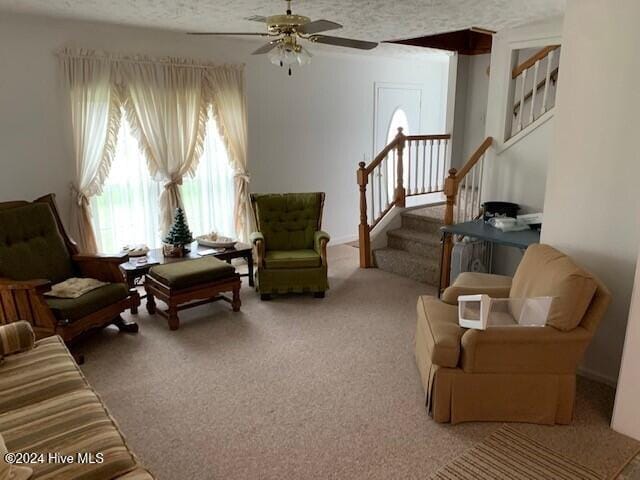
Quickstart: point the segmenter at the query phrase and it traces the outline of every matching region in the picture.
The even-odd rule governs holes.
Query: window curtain
[[[250,178],[247,166],[247,115],[244,85],[243,66],[225,66],[209,69],[208,71],[211,94],[211,101],[220,131],[220,135],[223,139],[234,171],[235,197],[234,213],[237,233],[241,240],[247,241],[250,231],[254,229],[249,193],[249,186]]]
[[[115,153],[116,139],[120,124],[120,100],[116,89],[112,87],[112,71],[110,62],[105,59],[85,54],[76,55],[69,51],[63,51],[60,58],[63,75],[69,94],[75,168],[75,179],[72,185],[72,198],[71,231],[78,243],[79,249],[84,252],[93,253],[97,251],[96,239],[91,220],[90,198],[100,193]]]
[[[181,189],[190,228],[195,236],[216,232],[221,235],[236,238],[234,212],[235,197],[234,192],[234,173],[229,161],[226,147],[223,143],[211,107],[208,112],[208,117],[203,155],[200,160],[194,177],[185,179]]]
[[[159,223],[159,200],[162,186],[149,176],[146,158],[139,148],[138,142],[131,132],[131,128],[126,118],[122,118],[117,142],[116,151],[108,177],[104,184],[102,194],[91,197],[91,205],[94,229],[96,234],[99,251],[109,253],[121,251],[125,245],[145,244],[151,248],[162,247]]]
[[[207,110],[207,106],[203,91],[203,81],[204,69],[186,64],[153,62],[147,61],[127,61],[118,63],[125,87],[127,97],[124,106],[127,118],[138,141],[147,158],[149,170],[153,179],[164,184],[160,200],[161,213],[160,226],[163,237],[167,232],[173,220],[177,207],[184,208],[180,187],[185,175],[193,175],[203,151]]]

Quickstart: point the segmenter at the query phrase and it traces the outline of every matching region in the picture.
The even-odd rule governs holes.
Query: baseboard
[[[358,240],[358,236],[357,234],[355,235],[349,235],[340,237],[332,238],[331,239],[329,243],[330,247],[332,245],[339,245],[352,242]]]
[[[591,380],[608,385],[614,388],[618,387],[617,386],[617,379],[612,378],[590,369],[580,366],[577,373],[582,376]]]

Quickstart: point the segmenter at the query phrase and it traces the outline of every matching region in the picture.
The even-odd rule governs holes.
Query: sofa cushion
[[[456,306],[445,303],[434,297],[428,296],[421,296],[418,300],[417,309],[418,321],[417,328],[421,330],[422,336],[426,342],[426,346],[431,356],[431,362],[435,365],[452,368],[457,367],[459,362],[461,338],[465,330],[458,325],[458,311]]]
[[[235,273],[235,267],[223,261],[211,256],[207,256],[199,259],[177,262],[153,267],[149,270],[149,275],[160,282],[170,287],[179,289],[216,281],[231,276]]]
[[[67,298],[45,297],[48,305],[59,320],[68,320],[72,322],[91,314],[97,311],[127,298],[129,291],[128,287],[122,283],[112,283],[88,292],[76,298]]]
[[[253,195],[259,231],[264,235],[266,250],[291,250],[314,249],[314,233],[320,229],[320,218],[323,195],[319,193],[290,193],[288,194],[273,194]]]
[[[63,455],[74,455],[81,452],[92,454],[102,453],[105,460],[101,463],[78,463],[67,464],[53,462],[35,463],[31,465],[34,470],[33,479],[44,478],[115,478],[137,469],[137,463],[112,419],[87,383],[59,337],[49,337],[38,342],[32,350],[7,357],[0,367],[0,397],[4,400],[11,398],[13,402],[1,402],[3,407],[0,411],[0,427],[9,450],[40,453],[57,452]],[[5,387],[12,382],[8,392]]]
[[[314,250],[305,249],[301,250],[288,250],[284,251],[278,250],[267,251],[265,259],[265,264],[266,268],[280,269],[293,268],[304,268],[317,267],[321,265],[321,260],[320,255]]]
[[[32,405],[51,397],[64,394],[84,386],[84,380],[78,374],[76,365],[62,342],[56,337],[48,337],[37,342],[35,347],[22,353],[6,356],[0,366],[0,416],[8,411]]]
[[[529,246],[514,276],[510,294],[510,298],[521,298],[545,296],[554,297],[546,323],[562,331],[570,331],[579,325],[597,289],[597,284],[592,275],[578,267],[568,256],[548,245],[540,244]]]
[[[71,258],[59,230],[53,213],[50,206],[44,203],[30,203],[14,208],[0,209],[0,277],[18,280],[47,279],[55,283],[62,281],[74,275]]]

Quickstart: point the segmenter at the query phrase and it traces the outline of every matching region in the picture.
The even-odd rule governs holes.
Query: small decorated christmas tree
[[[189,245],[193,240],[192,234],[188,226],[183,210],[178,206],[174,219],[174,222],[164,240],[165,243],[170,245],[182,247]]]

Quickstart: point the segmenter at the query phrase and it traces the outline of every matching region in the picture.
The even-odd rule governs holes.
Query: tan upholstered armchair
[[[488,274],[464,273],[442,294],[442,300],[427,296],[420,297],[417,305],[416,360],[425,392],[428,411],[437,422],[494,421],[509,421],[548,424],[568,424],[572,421],[576,383],[576,370],[610,301],[610,293],[598,279],[574,264],[569,257],[547,245],[534,245],[529,247],[513,278]],[[458,324],[457,299],[459,295],[486,293],[493,297],[521,298],[543,296],[554,296],[546,327],[491,327],[484,331],[462,329]]]
[[[68,237],[59,217],[53,195],[48,195],[30,203],[22,201],[0,203],[0,325],[21,320],[30,322],[38,338],[58,334],[67,342],[88,330],[113,323],[123,331],[137,332],[139,326],[134,322],[126,322],[120,315],[124,310],[137,307],[140,303],[139,294],[126,286],[119,265],[128,260],[127,255],[116,255],[112,256],[79,254],[75,243]],[[76,298],[54,298],[43,295],[56,283],[66,280],[71,277],[89,277],[109,283]]]

